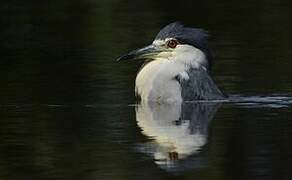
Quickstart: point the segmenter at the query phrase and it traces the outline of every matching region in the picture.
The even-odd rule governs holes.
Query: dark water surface
[[[120,180],[153,179],[272,179],[292,179],[292,61],[292,2],[288,0],[230,1],[147,1],[95,0],[51,1],[20,1],[13,0],[1,4],[0,9],[1,40],[0,49],[0,179],[14,180],[31,179],[115,179]],[[141,47],[151,42],[161,27],[177,19],[190,26],[206,28],[211,34],[211,44],[215,52],[215,60],[212,73],[217,84],[226,93],[231,95],[231,102],[193,102],[179,106],[171,105],[135,104],[134,91],[134,79],[141,62],[115,63],[116,58],[129,50]]]

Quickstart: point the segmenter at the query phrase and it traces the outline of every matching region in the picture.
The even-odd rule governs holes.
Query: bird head
[[[164,60],[162,61],[168,60],[172,62],[181,63],[194,67],[194,68],[203,67],[207,69],[209,68],[212,55],[208,47],[207,43],[208,33],[202,29],[186,27],[177,21],[166,26],[159,32],[154,40],[151,44],[140,49],[134,50],[125,55],[121,56],[116,60],[120,61],[137,59],[156,60]]]

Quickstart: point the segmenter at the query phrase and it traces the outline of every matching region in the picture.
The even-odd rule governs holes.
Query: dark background
[[[211,127],[212,137],[210,142],[210,148],[207,152],[210,164],[204,170],[194,170],[178,176],[171,175],[158,168],[152,161],[143,159],[141,154],[133,152],[130,147],[146,138],[141,133],[135,122],[134,108],[127,105],[135,103],[134,92],[134,79],[140,63],[117,63],[114,59],[128,51],[151,43],[156,34],[164,25],[177,20],[189,26],[205,28],[211,35],[210,43],[215,53],[215,58],[212,74],[217,84],[226,94],[245,96],[253,96],[290,95],[292,88],[291,78],[292,56],[292,2],[288,0],[277,0],[214,1],[165,1],[96,0],[48,1],[23,1],[11,0],[0,5],[0,84],[0,179],[155,179],[174,178],[195,179],[291,179],[291,161],[292,139],[291,107],[281,108],[243,108],[228,104],[223,105],[215,117]]]

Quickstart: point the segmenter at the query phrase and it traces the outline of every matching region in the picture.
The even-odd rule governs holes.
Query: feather
[[[181,87],[181,94],[183,101],[202,100],[217,100],[224,99],[225,97],[221,91],[218,88],[208,73],[204,68],[200,68],[196,69],[194,68],[190,68],[187,72],[187,73],[189,77],[188,79],[181,77],[181,75],[176,76],[176,80],[180,83]]]

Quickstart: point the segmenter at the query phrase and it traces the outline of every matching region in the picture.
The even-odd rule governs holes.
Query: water
[[[128,179],[292,179],[291,161],[292,143],[292,83],[292,39],[291,2],[287,0],[279,1],[262,0],[258,1],[226,1],[222,2],[208,1],[201,2],[189,1],[129,1],[107,0],[95,1],[90,0],[76,1],[23,2],[13,0],[1,4],[0,81],[0,179]],[[220,88],[231,97],[228,101],[216,102],[189,102],[180,106],[173,106],[146,104],[136,104],[133,91],[135,75],[142,62],[117,63],[115,59],[127,51],[149,44],[163,25],[178,20],[190,26],[203,27],[211,33],[211,44],[215,52],[215,60],[212,69],[212,76]]]

